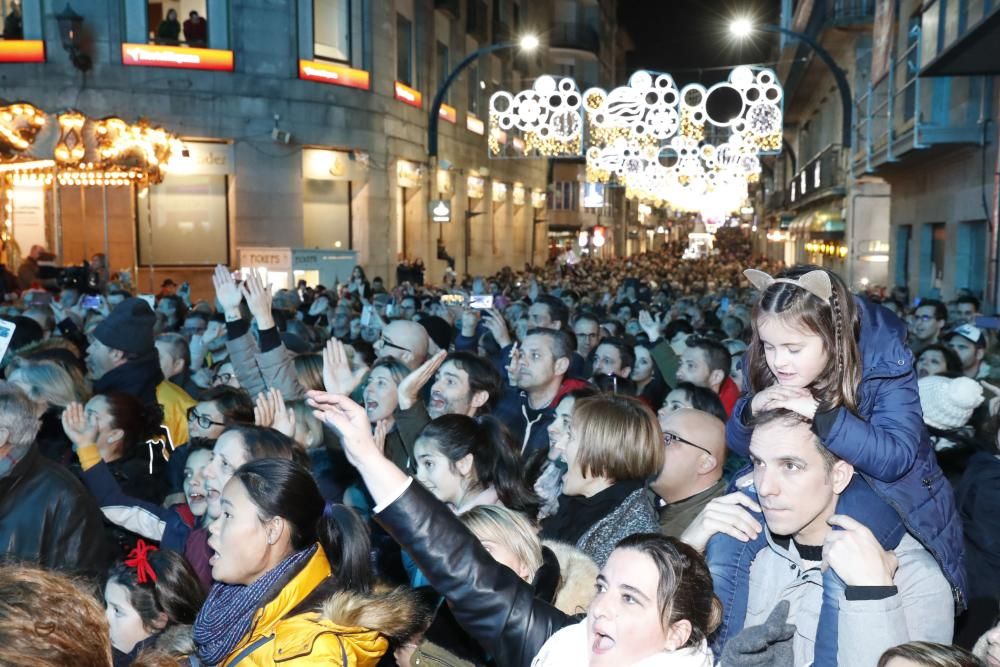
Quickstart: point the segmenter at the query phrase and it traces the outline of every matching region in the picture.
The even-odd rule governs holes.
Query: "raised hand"
[[[362,365],[357,371],[352,371],[344,345],[341,341],[334,339],[328,340],[323,352],[323,379],[325,391],[334,394],[350,395],[362,380],[367,371]]]
[[[239,319],[240,315],[240,304],[243,298],[239,287],[226,267],[217,264],[213,276],[213,283],[216,294],[216,298],[221,306],[228,320]]]
[[[270,329],[275,326],[271,310],[272,302],[271,285],[265,286],[256,271],[251,271],[247,279],[242,286],[241,291],[256,322],[259,329]]]
[[[641,310],[638,319],[640,326],[647,335],[650,343],[656,342],[661,336],[662,314],[658,315],[655,320],[647,310]]]
[[[400,410],[408,410],[418,401],[420,392],[424,385],[432,379],[448,354],[442,349],[408,375],[397,387],[398,399],[398,406]]]
[[[98,424],[92,424],[87,418],[83,404],[75,402],[69,404],[63,412],[61,419],[64,430],[67,436],[73,444],[74,451],[83,446],[90,445],[95,445],[98,433]]]
[[[346,396],[334,393],[310,391],[307,394],[307,402],[314,410],[314,414],[319,420],[335,429],[340,435],[344,450],[349,462],[356,467],[361,467],[367,458],[373,457],[384,458],[376,444],[366,412],[363,408]]]
[[[288,410],[280,390],[274,387],[257,395],[254,411],[256,425],[272,428],[291,438],[295,436],[295,421],[294,412]]]
[[[502,347],[506,347],[512,343],[512,339],[503,316],[496,309],[482,310],[484,324],[498,344]]]

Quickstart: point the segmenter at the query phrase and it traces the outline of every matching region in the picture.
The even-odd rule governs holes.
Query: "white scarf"
[[[588,664],[590,652],[586,620],[560,630],[548,639],[532,662],[532,667],[581,667]],[[672,651],[666,651],[652,655],[630,666],[623,665],[620,667],[713,667],[714,663],[712,654],[703,640],[699,646]]]

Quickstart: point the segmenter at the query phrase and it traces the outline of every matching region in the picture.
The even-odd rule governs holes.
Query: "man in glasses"
[[[946,305],[937,300],[926,299],[921,301],[914,314],[913,326],[911,332],[910,346],[916,356],[925,347],[931,344],[939,342],[939,336],[947,323],[948,313]]]
[[[396,320],[387,324],[382,330],[381,337],[373,344],[377,358],[394,357],[403,362],[410,370],[414,370],[420,366],[428,359],[429,337],[426,330],[419,323],[406,320]]]
[[[711,500],[724,494],[727,485],[722,478],[726,452],[724,422],[709,413],[689,408],[683,408],[673,412],[660,411],[657,416],[664,435],[665,450],[664,465],[651,487],[660,500],[659,517],[661,532],[665,535],[678,538]]]

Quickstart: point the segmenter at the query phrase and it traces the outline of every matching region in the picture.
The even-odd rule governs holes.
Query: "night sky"
[[[629,69],[650,69],[670,73],[680,85],[694,81],[710,84],[725,79],[725,71],[706,69],[732,66],[743,63],[765,63],[772,57],[775,35],[759,35],[743,44],[733,41],[728,34],[728,24],[733,16],[742,15],[756,16],[760,22],[778,22],[781,0],[620,0],[621,23],[629,32],[635,44]]]

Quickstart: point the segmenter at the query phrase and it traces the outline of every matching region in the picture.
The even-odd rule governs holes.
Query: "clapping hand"
[[[84,406],[80,403],[74,402],[69,404],[63,412],[61,420],[65,433],[72,443],[74,451],[83,446],[95,445],[98,434],[98,427],[87,418]]]
[[[323,351],[323,379],[325,391],[334,394],[350,395],[359,384],[368,370],[362,365],[358,370],[352,371],[344,345],[341,341],[334,339],[329,339]]]
[[[404,378],[397,387],[399,409],[403,411],[410,409],[419,399],[419,394],[424,385],[431,380],[447,356],[447,351],[441,350]]]
[[[254,411],[255,425],[272,428],[291,438],[295,436],[295,417],[293,412],[287,408],[280,390],[276,388],[272,388],[257,395]]]

